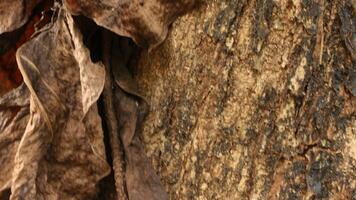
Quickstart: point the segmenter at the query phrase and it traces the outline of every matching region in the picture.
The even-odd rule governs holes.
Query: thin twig
[[[106,70],[106,79],[104,88],[103,93],[103,97],[105,114],[110,140],[111,147],[112,151],[113,167],[114,171],[115,183],[117,195],[117,199],[122,200],[128,200],[127,195],[125,191],[124,171],[123,148],[118,135],[119,134],[118,129],[118,121],[116,117],[114,112],[113,99],[113,93],[112,89],[113,83],[111,72],[110,62],[111,58],[111,53],[112,37],[109,31],[103,31],[102,41],[103,47],[103,60]]]

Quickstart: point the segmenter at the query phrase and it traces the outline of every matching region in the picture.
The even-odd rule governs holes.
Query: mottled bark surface
[[[194,11],[175,22],[166,41],[156,49],[141,56],[138,68],[134,69],[135,78],[139,85],[140,92],[145,96],[150,106],[150,112],[142,128],[145,148],[172,199],[356,199],[356,144],[355,97],[356,93],[355,50],[355,1],[347,0],[288,0],[284,1],[262,0],[207,0],[200,2]]]

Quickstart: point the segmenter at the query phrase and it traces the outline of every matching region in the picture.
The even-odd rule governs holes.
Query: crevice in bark
[[[4,192],[0,193],[0,200],[8,200],[9,199],[11,194],[11,190],[9,189],[5,190]]]

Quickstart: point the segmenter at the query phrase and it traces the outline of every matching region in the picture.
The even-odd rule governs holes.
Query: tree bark
[[[134,69],[134,78],[139,84],[139,89],[150,105],[150,112],[143,125],[142,129],[145,148],[172,199],[356,199],[356,142],[355,99],[356,91],[355,46],[355,0],[288,0],[284,1],[262,0],[206,0],[199,2],[194,10],[174,23],[167,39],[162,45],[148,53],[142,53],[138,67]]]

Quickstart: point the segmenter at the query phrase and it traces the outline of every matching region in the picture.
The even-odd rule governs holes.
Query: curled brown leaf
[[[41,0],[4,0],[0,1],[0,34],[13,31],[19,28],[25,24],[32,13],[32,11],[35,7]]]
[[[30,113],[29,108],[29,92],[25,85],[21,85],[21,86],[5,95],[0,99],[0,161],[1,165],[0,172],[0,198],[4,192],[11,187],[13,168],[14,170],[14,162],[16,153],[28,121]]]
[[[64,0],[65,4],[68,10],[73,14],[82,14],[94,20],[99,25],[112,31],[121,36],[131,37],[137,44],[143,47],[153,48],[162,42],[165,38],[167,34],[169,25],[180,15],[194,5],[194,0],[126,0]]]
[[[59,18],[52,28],[41,33],[33,39],[22,46],[17,53],[17,60],[26,85],[29,91],[29,95],[24,95],[20,98],[27,98],[26,102],[30,101],[30,110],[27,103],[27,117],[21,121],[21,126],[16,125],[16,131],[20,134],[17,139],[21,141],[9,146],[4,146],[1,150],[13,152],[7,157],[0,154],[1,158],[10,160],[3,166],[5,174],[6,169],[15,169],[0,182],[2,191],[11,186],[11,199],[86,199],[95,197],[97,193],[97,183],[109,173],[110,169],[106,161],[101,122],[95,103],[100,94],[103,87],[105,73],[101,65],[90,62],[90,56],[81,41],[80,32],[76,30],[70,15],[61,14]],[[2,125],[0,140],[0,144],[5,144],[9,126]],[[10,105],[4,104],[4,110],[8,109]],[[1,123],[8,123],[1,119]]]

